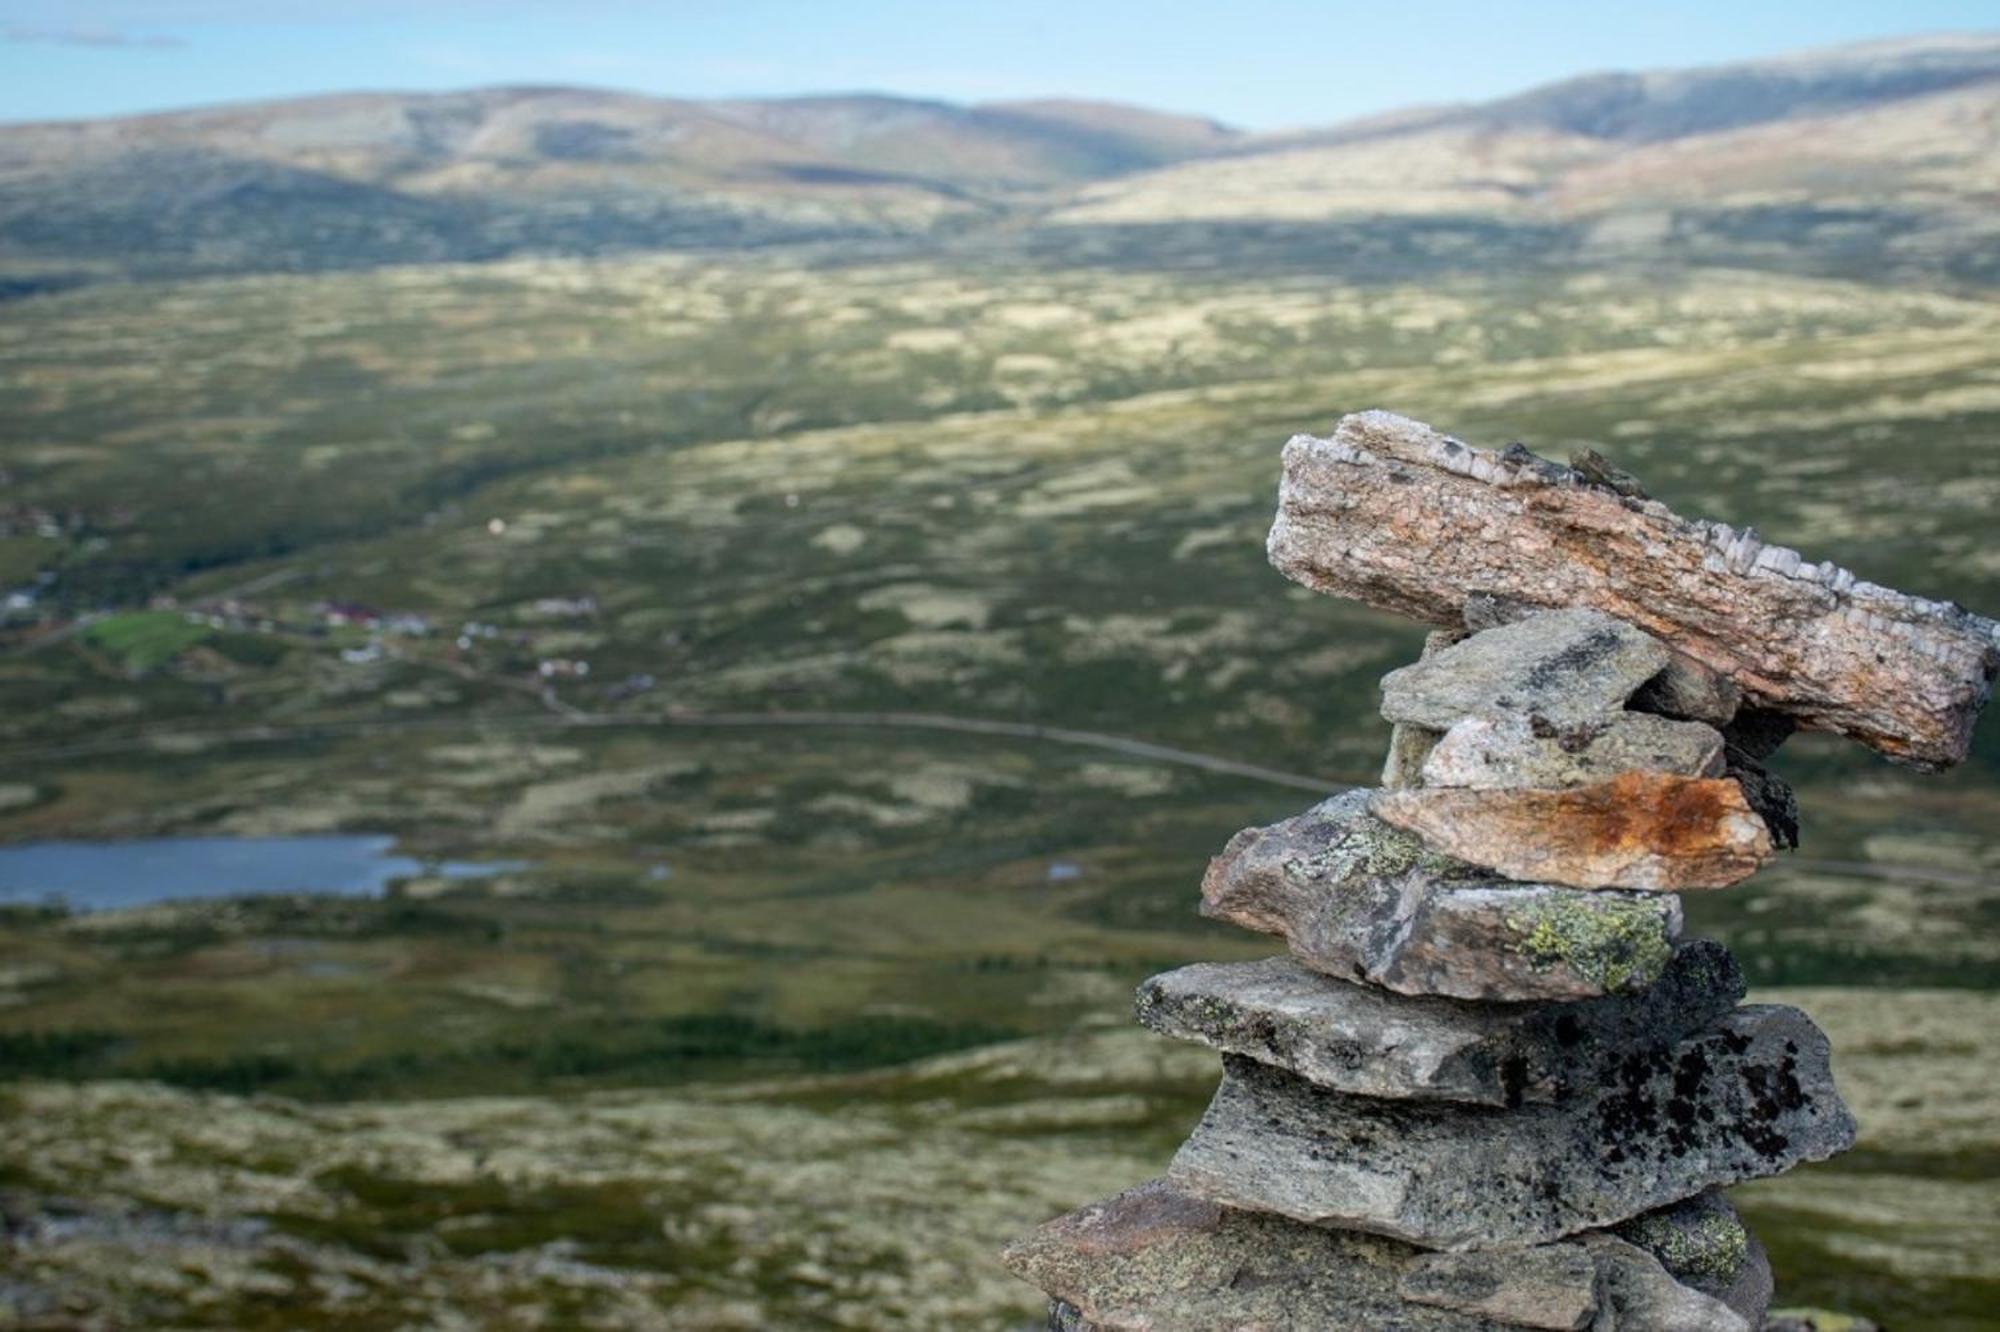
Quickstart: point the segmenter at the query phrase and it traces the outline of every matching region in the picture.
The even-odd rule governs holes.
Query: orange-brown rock
[[[1749,805],[1736,781],[1656,772],[1628,772],[1606,781],[1563,790],[1422,788],[1383,792],[1375,797],[1371,812],[1384,821],[1418,835],[1434,850],[1517,880],[1576,887],[1680,891],[1726,887],[1747,877],[1772,855],[1770,830]]]
[[[1938,768],[1962,761],[2000,660],[2000,625],[1952,605],[1901,594],[1718,523],[1681,518],[1664,505],[1602,484],[1590,474],[1548,462],[1517,446],[1497,453],[1474,448],[1406,418],[1379,411],[1346,416],[1331,438],[1296,437],[1286,446],[1278,515],[1269,537],[1269,556],[1282,573],[1310,587],[1440,625],[1462,626],[1468,601],[1481,596],[1524,607],[1591,607],[1626,621],[1739,687],[1746,706],[1787,714],[1801,725],[1850,736],[1903,763]]]

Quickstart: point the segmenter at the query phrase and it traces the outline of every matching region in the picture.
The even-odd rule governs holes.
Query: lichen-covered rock
[[[1711,1190],[1674,1206],[1641,1216],[1611,1228],[1611,1234],[1655,1256],[1678,1283],[1722,1302],[1743,1318],[1748,1328],[1758,1329],[1773,1295],[1773,1277],[1766,1252],[1720,1190]]]
[[[1393,722],[1446,730],[1468,716],[1514,713],[1539,715],[1562,726],[1588,720],[1619,709],[1638,687],[1666,667],[1670,656],[1664,646],[1629,624],[1592,609],[1544,611],[1476,634],[1385,676],[1381,682],[1383,716]]]
[[[1381,793],[1370,807],[1379,819],[1416,834],[1437,851],[1519,881],[1561,884],[1583,890],[1603,887],[1675,892],[1726,887],[1752,875],[1773,853],[1772,835],[1734,780],[1631,771],[1608,780],[1565,790],[1408,789]]]
[[[1603,1300],[1615,1326],[1664,1330],[1685,1329],[1689,1332],[1756,1332],[1758,1322],[1720,1299],[1678,1281],[1657,1259],[1623,1240],[1607,1234],[1591,1233],[1579,1239],[1599,1260],[1604,1277]],[[1768,1276],[1768,1264],[1759,1248],[1755,1258]]]
[[[1299,1224],[1278,1216],[1233,1210],[1189,1194],[1166,1180],[1155,1180],[1045,1224],[1004,1251],[1003,1260],[1012,1271],[1074,1310],[1079,1325],[1101,1332],[1203,1332],[1255,1328],[1278,1332],[1312,1332],[1337,1328],[1397,1328],[1412,1332],[1493,1332],[1502,1325],[1473,1315],[1408,1305],[1396,1288],[1415,1249],[1382,1237]]]
[[[1852,1145],[1854,1125],[1832,1084],[1826,1039],[1803,1014],[1788,1008],[1750,1005],[1664,1052],[1633,1052],[1596,1091],[1556,1103],[1505,1109],[1372,1099],[1326,1090],[1280,1069],[1225,1055],[1225,1077],[1204,1118],[1174,1160],[1169,1176],[1187,1190],[1226,1205],[1280,1213],[1306,1222],[1362,1229],[1441,1249],[1537,1243],[1617,1223],[1716,1186],[1779,1173],[1803,1161],[1823,1159]]]
[[[1738,1283],[1747,1265],[1751,1267],[1755,1240],[1720,1190],[1710,1190],[1670,1208],[1648,1213],[1610,1228],[1613,1234],[1654,1254],[1678,1280],[1713,1294],[1720,1294]]]
[[[1499,882],[1488,872],[1432,851],[1419,838],[1374,819],[1368,808],[1373,792],[1361,789],[1341,794],[1288,821],[1239,833],[1210,865],[1202,886],[1202,914],[1283,938],[1298,961],[1318,972],[1410,994],[1507,1001],[1564,1000],[1637,992],[1660,978],[1682,925],[1678,900],[1666,895],[1585,892],[1559,887]]]
[[[1508,1326],[1568,1332],[1580,1332],[1594,1324],[1604,1295],[1597,1261],[1584,1245],[1560,1243],[1536,1246],[1512,1246],[1469,1253],[1426,1254],[1414,1261],[1398,1286],[1399,1294],[1409,1302],[1487,1317]]]
[[[1628,622],[1739,686],[1746,704],[1791,715],[1803,725],[1850,736],[1899,761],[1932,768],[1962,762],[2000,661],[2000,625],[1953,605],[1907,596],[1717,523],[1686,520],[1658,502],[1621,495],[1521,449],[1495,454],[1468,446],[1415,421],[1378,410],[1344,417],[1331,439],[1296,437],[1285,448],[1278,512],[1267,545],[1273,565],[1305,586],[1439,625],[1459,625],[1468,600],[1479,593],[1520,605],[1591,607]]]
[[[1743,977],[1726,949],[1708,940],[1681,944],[1662,978],[1636,995],[1561,1003],[1474,1005],[1454,1000],[1401,996],[1323,976],[1284,958],[1234,964],[1197,964],[1154,977],[1140,987],[1135,1008],[1142,1023],[1164,1034],[1286,1069],[1321,1086],[1357,1095],[1500,1106],[1552,1101],[1602,1084],[1614,1064],[1634,1051],[1660,1048],[1710,1024],[1732,1009],[1744,995]]]
[[[1720,732],[1705,724],[1634,712],[1618,712],[1561,726],[1539,715],[1509,714],[1469,717],[1457,723],[1430,747],[1421,766],[1421,780],[1402,785],[1480,789],[1542,788],[1563,789],[1593,784],[1635,770],[1699,777],[1723,774],[1724,741]]]
[[[1684,1328],[1692,1332],[1748,1332],[1756,1325],[1703,1293],[1679,1287],[1660,1261],[1640,1247],[1597,1233],[1539,1246],[1445,1255],[1364,1233],[1305,1225],[1279,1216],[1229,1209],[1188,1194],[1168,1180],[1155,1180],[1049,1222],[1010,1248],[1003,1259],[1015,1273],[1051,1295],[1050,1332],[1383,1332],[1500,1332],[1518,1328],[1637,1332]],[[1666,1322],[1658,1316],[1670,1304],[1707,1314],[1709,1322]],[[1620,1292],[1649,1292],[1644,1304]]]

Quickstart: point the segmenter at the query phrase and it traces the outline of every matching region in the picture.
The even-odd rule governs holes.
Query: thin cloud
[[[110,49],[148,49],[157,50],[178,49],[187,45],[182,38],[161,34],[142,34],[114,28],[98,27],[43,28],[18,26],[4,28],[4,40],[10,43],[73,46]]]

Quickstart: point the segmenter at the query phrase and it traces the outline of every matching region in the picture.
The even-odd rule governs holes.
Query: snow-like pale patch
[[[891,349],[922,354],[956,350],[968,344],[967,336],[959,330],[947,328],[903,329],[889,335],[884,344]]]
[[[857,603],[862,610],[895,610],[914,626],[925,629],[961,627],[977,630],[985,628],[991,611],[990,602],[982,595],[968,590],[944,588],[922,583],[899,583],[876,588],[862,595]]]
[[[846,523],[839,523],[822,530],[811,539],[811,544],[834,555],[844,557],[860,549],[867,542],[867,533],[860,527]]]

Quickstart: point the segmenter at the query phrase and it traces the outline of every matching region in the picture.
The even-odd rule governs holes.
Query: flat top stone
[[[1170,1180],[1154,1180],[1051,1221],[1008,1248],[1003,1259],[1014,1272],[1055,1298],[1055,1328],[1110,1332],[1488,1332],[1524,1328],[1602,1332],[1659,1332],[1664,1328],[1699,1328],[1703,1332],[1751,1332],[1761,1310],[1730,1306],[1680,1282],[1645,1248],[1598,1233],[1546,1245],[1444,1255],[1369,1234],[1304,1225],[1283,1217],[1222,1207],[1183,1191]]]
[[[1634,995],[1561,1003],[1496,1005],[1404,996],[1324,976],[1283,957],[1245,963],[1197,964],[1151,978],[1140,987],[1135,1008],[1141,1022],[1153,1030],[1285,1069],[1321,1086],[1358,1095],[1503,1106],[1552,1101],[1602,1085],[1612,1065],[1638,1051],[1659,1049],[1719,1019],[1744,997],[1744,978],[1725,947],[1698,939],[1679,946],[1661,979]]]
[[[1267,545],[1273,565],[1305,586],[1439,625],[1461,627],[1468,602],[1478,595],[1519,606],[1593,608],[1627,622],[1739,687],[1746,706],[1785,713],[1807,727],[1847,735],[1902,763],[1938,768],[1962,761],[2000,662],[2000,624],[1954,605],[1901,594],[1719,523],[1682,518],[1662,503],[1627,495],[1521,449],[1480,450],[1405,417],[1375,410],[1343,417],[1331,438],[1296,437],[1285,446],[1278,510]]]
[[[1469,717],[1458,722],[1431,747],[1421,766],[1421,786],[1484,789],[1532,788],[1563,789],[1587,785],[1636,770],[1687,776],[1720,776],[1724,769],[1724,737],[1710,725],[1636,712],[1616,712],[1562,726],[1539,715],[1509,714]]]
[[[1468,716],[1514,713],[1538,715],[1559,724],[1590,720],[1621,708],[1638,688],[1669,665],[1668,649],[1641,631],[1600,611],[1583,608],[1540,612],[1472,635],[1387,675],[1381,680],[1382,713],[1389,721],[1446,730]]]

